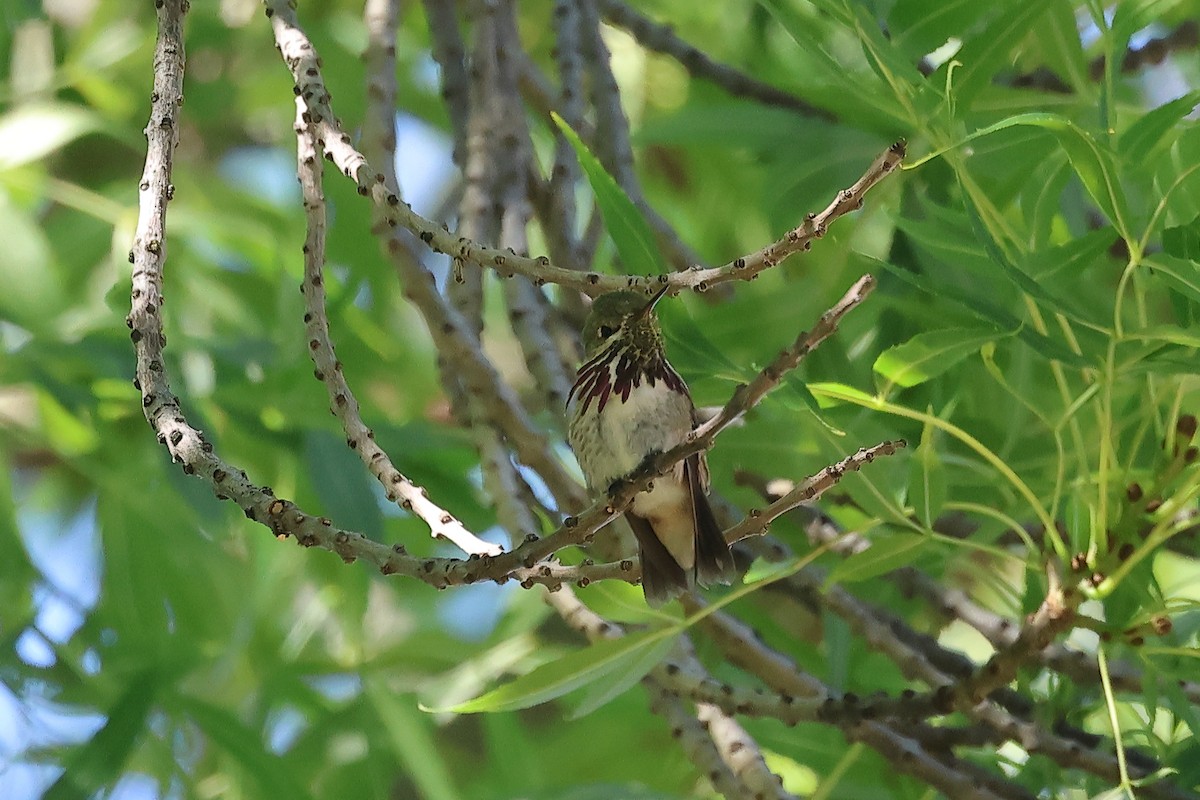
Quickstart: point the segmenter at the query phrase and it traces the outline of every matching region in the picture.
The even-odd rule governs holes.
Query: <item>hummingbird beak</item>
[[[651,314],[653,309],[659,300],[669,292],[670,284],[663,286],[660,290],[653,295],[641,312],[636,317],[639,321],[647,319]]]

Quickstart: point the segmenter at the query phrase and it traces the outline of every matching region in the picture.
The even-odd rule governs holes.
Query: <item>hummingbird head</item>
[[[587,354],[568,398],[568,408],[574,406],[576,415],[586,414],[594,399],[598,413],[602,412],[612,397],[622,404],[630,398],[631,390],[645,383],[651,387],[661,386],[664,391],[673,391],[688,397],[687,387],[666,361],[662,333],[653,309],[670,287],[664,287],[652,296],[626,290],[608,293],[596,299],[585,322],[582,335]]]
[[[623,349],[647,355],[662,349],[662,333],[653,309],[655,305],[666,293],[669,287],[665,286],[650,298],[639,292],[623,290],[607,293],[595,299],[583,327],[582,336],[588,358],[618,341],[624,345]]]

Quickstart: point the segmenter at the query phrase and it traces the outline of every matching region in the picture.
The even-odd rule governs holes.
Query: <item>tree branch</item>
[[[808,116],[834,121],[837,117],[830,112],[813,106],[792,94],[765,83],[731,66],[717,62],[705,53],[679,37],[670,26],[655,22],[620,0],[596,0],[605,19],[630,33],[642,46],[677,60],[695,78],[708,81],[724,89],[732,95],[751,99],[765,105],[787,109]]]

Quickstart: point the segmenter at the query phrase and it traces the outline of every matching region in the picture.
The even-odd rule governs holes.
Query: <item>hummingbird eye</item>
[[[617,328],[607,325],[601,325],[598,330],[601,339],[607,339],[614,335],[617,331]]]

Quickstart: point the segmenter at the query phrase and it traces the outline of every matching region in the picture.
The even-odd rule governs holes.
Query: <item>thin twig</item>
[[[648,693],[650,709],[667,720],[673,737],[679,741],[683,750],[714,787],[726,797],[759,796],[752,793],[745,777],[752,781],[759,777],[757,773],[746,776],[737,772],[725,757],[727,751],[733,749],[733,730],[714,731],[701,715],[693,714],[678,694],[670,690],[662,678],[660,669],[656,668],[643,677],[642,682]],[[564,621],[591,642],[624,636],[622,628],[606,620],[584,605],[569,588],[545,595],[547,603],[558,612]],[[703,671],[685,638],[681,638],[675,650],[676,657],[698,673]],[[756,753],[758,748],[750,741]]]
[[[298,26],[292,8],[283,0],[266,0],[278,46],[295,80],[297,92],[306,102],[310,119],[317,127],[326,152],[343,174],[355,181],[360,194],[370,197],[389,223],[409,229],[433,250],[495,271],[503,277],[521,273],[536,284],[555,283],[595,295],[612,290],[638,288],[648,293],[664,285],[701,291],[729,281],[751,279],[755,274],[775,265],[824,234],[829,222],[861,206],[865,193],[895,169],[905,153],[901,142],[888,149],[857,182],[840,194],[823,212],[812,216],[778,242],[762,250],[716,268],[690,269],[685,272],[641,277],[584,273],[552,265],[544,256],[531,258],[485,246],[453,233],[414,212],[401,198],[375,179],[376,174],[364,156],[350,144],[350,139],[332,113],[330,101],[311,42]]]
[[[307,223],[307,230],[304,247],[304,277],[302,288],[306,309],[304,317],[307,349],[316,369],[315,373],[327,389],[331,412],[340,422],[349,447],[358,454],[364,464],[384,489],[388,499],[414,514],[428,525],[433,536],[448,539],[467,554],[496,554],[501,550],[497,545],[481,540],[445,509],[432,502],[426,491],[397,470],[387,453],[375,442],[375,433],[362,421],[359,404],[343,373],[341,362],[337,359],[329,332],[323,271],[326,236],[326,204],[321,184],[323,168],[311,128],[303,122],[304,104],[297,98],[297,168]]]
[[[796,667],[790,660],[766,646],[745,624],[722,612],[716,612],[705,617],[700,623],[701,628],[713,639],[729,662],[760,678],[778,694],[772,702],[767,692],[749,694],[773,710],[778,708],[782,718],[796,713],[788,710],[802,705],[809,710],[816,701],[832,710],[839,707],[844,711],[822,721],[838,726],[849,741],[861,741],[870,746],[900,771],[918,778],[953,798],[996,798],[991,791],[976,793],[973,782],[926,751],[918,741],[883,721],[866,719],[846,708],[845,698],[836,699],[821,681]],[[686,598],[684,608],[692,614],[704,606],[697,598]],[[711,687],[715,694],[712,698],[720,705],[726,695],[724,684]]]
[[[448,112],[453,142],[453,161],[460,166],[464,165],[469,114],[469,99],[465,52],[454,3],[443,0],[422,0],[430,32],[433,56],[441,71],[442,98]]]
[[[652,229],[660,249],[669,262],[678,270],[683,271],[701,264],[701,259],[682,240],[674,229],[646,200],[635,172],[629,124],[621,104],[619,88],[611,69],[611,56],[601,36],[601,20],[593,2],[580,2],[578,6],[581,18],[581,45],[585,66],[590,78],[590,97],[595,113],[595,135],[589,142],[602,163],[633,203]],[[625,268],[632,269],[640,265],[629,264]]]
[[[695,439],[702,441],[707,439],[711,431],[722,429],[747,410],[757,404],[766,394],[777,386],[787,372],[795,368],[805,356],[836,331],[841,320],[845,315],[863,302],[875,286],[874,277],[865,274],[853,285],[837,303],[821,315],[816,325],[809,331],[801,333],[792,346],[784,350],[748,384],[739,385],[730,401],[715,415],[696,430]]]
[[[383,153],[394,153],[396,148],[396,108],[397,104],[395,43],[397,30],[398,0],[366,0],[364,7],[364,24],[367,34],[367,44],[363,56],[366,73],[367,99],[363,125],[364,149],[373,141],[375,151]],[[394,168],[394,160],[377,160],[377,165],[385,178],[384,185],[399,195],[400,191]]]
[[[455,362],[466,392],[486,399],[487,420],[501,429],[523,463],[539,472],[562,507],[577,507],[583,504],[582,488],[554,452],[543,433],[527,414],[514,390],[498,375],[494,366],[483,353],[466,320],[440,296],[429,272],[418,268],[405,256],[404,249],[394,238],[388,242],[388,251],[405,277],[406,294],[424,314],[440,356]],[[267,10],[278,47],[297,84],[297,90],[307,106],[305,122],[316,127],[319,142],[343,173],[359,181],[359,193],[382,199],[380,209],[408,208],[370,171],[365,157],[351,146],[349,137],[333,117],[315,49],[296,21],[294,10],[285,0],[267,0]],[[383,214],[390,225],[396,217]]]
[[[628,32],[646,48],[663,54],[678,61],[693,77],[712,82],[734,96],[745,97],[767,105],[795,111],[803,115],[833,121],[837,117],[828,111],[817,108],[788,92],[765,83],[731,66],[715,61],[704,52],[679,37],[671,26],[655,22],[620,0],[596,0],[605,19]]]

